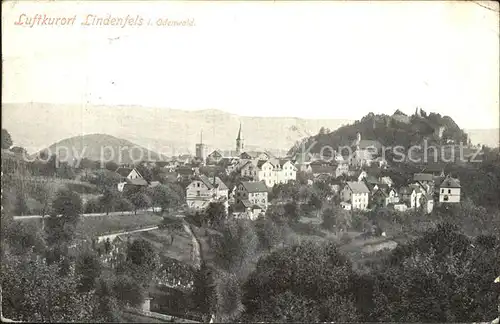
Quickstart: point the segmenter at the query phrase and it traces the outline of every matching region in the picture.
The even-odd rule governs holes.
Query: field
[[[162,216],[157,215],[147,212],[141,212],[136,215],[131,214],[121,215],[95,216],[82,217],[77,226],[77,233],[82,236],[97,236],[105,234],[138,229],[159,225],[163,219]]]

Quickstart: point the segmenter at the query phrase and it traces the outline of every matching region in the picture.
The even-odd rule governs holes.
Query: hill
[[[119,164],[124,163],[129,164],[143,160],[158,160],[166,158],[159,154],[129,141],[104,134],[88,134],[90,135],[77,136],[65,139],[51,145],[47,148],[40,151],[48,151],[49,155],[56,154],[59,160],[69,162],[85,158],[96,161],[113,161]]]
[[[31,154],[61,139],[86,134],[107,134],[134,142],[150,150],[167,155],[176,155],[186,153],[194,153],[195,144],[199,142],[201,130],[203,133],[203,141],[210,149],[217,148],[222,150],[235,149],[235,139],[241,122],[246,149],[251,150],[268,150],[276,154],[283,153],[298,140],[316,134],[321,127],[333,129],[352,121],[332,119],[304,119],[289,117],[252,117],[240,116],[213,109],[208,110],[188,111],[164,108],[152,108],[137,106],[119,106],[63,105],[35,103],[17,104],[2,104],[3,122],[2,126],[11,133],[16,145],[25,147]]]
[[[362,139],[373,140],[378,140],[384,147],[391,147],[400,146],[407,148],[413,145],[421,145],[425,139],[429,145],[438,145],[452,141],[456,143],[462,142],[467,143],[467,134],[455,123],[451,117],[433,113],[428,114],[421,110],[417,109],[416,113],[412,116],[408,116],[398,110],[391,116],[383,114],[376,115],[372,113],[369,114],[351,124],[343,126],[330,133],[318,134],[303,140],[300,144],[296,144],[290,149],[289,154],[294,154],[305,149],[312,148],[307,152],[314,153],[320,153],[323,147],[329,146],[336,150],[340,147],[350,145],[356,138],[357,133],[362,134]]]

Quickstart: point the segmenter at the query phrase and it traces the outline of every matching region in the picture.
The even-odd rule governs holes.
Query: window
[[[197,196],[200,196],[200,191],[198,189],[197,194]]]
[[[444,196],[444,201],[448,201],[448,199],[449,199],[447,195]]]
[[[448,194],[451,194],[451,189],[448,189]]]
[[[444,189],[441,189],[441,193],[444,193]]]
[[[197,183],[197,187],[200,187],[200,183]]]

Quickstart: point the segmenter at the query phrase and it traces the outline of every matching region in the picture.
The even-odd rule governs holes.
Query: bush
[[[84,212],[85,213],[99,213],[103,211],[103,209],[97,198],[92,198],[94,199],[90,199],[85,203]]]
[[[345,233],[341,236],[340,240],[342,244],[348,244],[352,242],[352,238],[346,233]]]

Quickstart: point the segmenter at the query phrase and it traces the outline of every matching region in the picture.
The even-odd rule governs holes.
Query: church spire
[[[239,130],[237,138],[237,140],[241,140],[241,121],[240,123]]]
[[[243,147],[243,140],[241,134],[241,123],[240,121],[240,125],[237,138],[236,139],[236,152],[238,155],[242,153]]]

